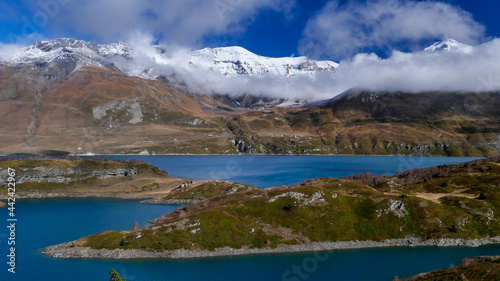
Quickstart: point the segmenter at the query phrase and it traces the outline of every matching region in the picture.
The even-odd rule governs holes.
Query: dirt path
[[[460,189],[462,190],[456,190],[450,193],[418,193],[412,194],[410,195],[415,196],[419,198],[429,200],[439,204],[441,204],[442,203],[438,200],[441,198],[451,196],[473,199],[478,197],[478,195],[466,193],[462,193],[465,191],[465,189]],[[397,196],[401,196],[402,194],[401,193],[391,192],[384,192],[384,195]]]
[[[451,193],[417,193],[414,195],[420,198],[432,201],[439,204],[442,203],[438,200],[443,197],[453,196],[466,198],[473,199],[477,197],[477,195],[465,193],[461,193],[465,190],[457,190]]]

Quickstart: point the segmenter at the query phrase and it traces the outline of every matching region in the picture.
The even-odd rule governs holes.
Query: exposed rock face
[[[389,208],[384,211],[387,213],[391,212],[399,218],[403,218],[404,216],[408,214],[408,212],[405,208],[405,207],[404,203],[398,200],[394,200],[392,199],[388,201]]]
[[[234,141],[236,148],[237,146],[237,150],[241,153],[249,154],[253,154],[257,153],[256,149],[255,149],[251,147],[243,140],[236,140]]]
[[[500,135],[499,134],[497,138],[498,140],[496,143],[492,143],[492,144],[496,149],[500,151]]]
[[[310,196],[308,196],[302,193],[296,192],[289,192],[276,196],[269,200],[269,202],[275,202],[277,199],[285,197],[289,197],[296,200],[295,203],[299,203],[305,205],[310,205],[321,202],[325,202],[324,196],[324,192],[318,191],[320,192],[315,192]]]
[[[123,117],[129,117],[128,123],[133,124],[137,124],[143,122],[143,114],[141,106],[137,99],[133,99],[126,101],[118,101],[116,100],[103,103],[93,108],[93,116],[96,120],[100,120],[109,115],[114,113],[117,115],[122,111],[126,111],[128,115]],[[108,116],[112,119],[117,116]],[[124,120],[118,120],[121,121],[126,121]]]
[[[62,170],[58,168],[40,167],[33,168],[24,168],[18,171],[16,180],[18,185],[27,182],[36,182],[40,183],[44,182],[51,183],[60,183],[67,184],[76,181],[92,178],[102,178],[100,179],[115,177],[135,177],[137,174],[137,169],[133,167],[128,169],[104,169],[100,170],[88,169],[70,169]],[[6,184],[7,177],[6,179],[7,170],[0,168],[0,178],[4,179],[4,184]]]
[[[207,124],[208,122],[204,120],[197,118],[193,118],[195,119],[183,119],[175,121],[174,123],[179,124],[194,126],[198,126],[200,125]]]

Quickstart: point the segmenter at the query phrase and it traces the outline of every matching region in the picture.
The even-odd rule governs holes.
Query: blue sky
[[[285,19],[283,16],[276,12],[264,12],[252,22],[244,33],[234,36],[227,36],[221,37],[219,41],[209,42],[210,45],[217,46],[217,43],[242,46],[256,53],[267,56],[285,56],[298,55],[297,46],[308,20],[323,7],[329,1],[323,0],[312,0],[314,1],[300,0],[294,18],[290,20]],[[498,14],[500,11],[500,1],[482,0],[453,0],[449,1],[441,1],[456,5],[473,14],[475,20],[482,24],[486,27],[486,35],[489,37],[500,37],[500,18]],[[377,48],[367,50],[377,52]],[[397,48],[405,49],[401,46],[393,46]],[[343,4],[348,1],[339,1]],[[382,52],[378,55],[384,55]]]
[[[20,43],[12,40],[26,44],[43,38],[70,37],[104,43],[126,40],[129,33],[137,31],[151,33],[158,42],[183,45],[193,48],[239,45],[257,54],[274,57],[300,55],[337,60],[348,58],[359,52],[374,52],[383,57],[388,55],[395,49],[406,51],[416,50],[444,37],[461,37],[457,40],[476,45],[500,35],[499,1],[485,0],[461,0],[431,1],[431,3],[448,4],[451,20],[440,20],[438,15],[428,21],[438,26],[451,25],[428,35],[429,26],[421,26],[407,33],[416,33],[409,38],[402,36],[391,36],[372,24],[387,24],[384,19],[372,14],[366,14],[358,21],[353,23],[353,18],[345,15],[362,10],[365,1],[291,0],[189,0],[182,1],[126,0],[17,0],[3,0],[0,4],[0,41],[6,43]],[[435,6],[412,5],[424,1],[401,1],[388,8],[411,13],[411,9],[417,9],[416,13],[431,14],[440,7]],[[340,48],[338,44],[345,44],[350,34],[335,34],[351,28],[353,32],[361,28],[369,34]],[[364,6],[366,10],[385,7],[387,1],[368,0],[373,6]],[[471,18],[463,22],[454,15],[462,13],[470,13]],[[332,21],[320,28],[314,25],[326,21]],[[214,11],[215,2],[219,4],[219,11]],[[408,23],[408,29],[413,29],[412,24]],[[44,3],[45,9],[37,3]]]

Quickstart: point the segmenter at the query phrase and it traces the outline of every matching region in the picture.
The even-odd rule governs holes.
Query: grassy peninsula
[[[284,248],[312,250],[306,246],[324,242],[371,241],[365,247],[381,246],[380,242],[395,239],[390,245],[403,246],[433,245],[444,246],[476,246],[480,244],[499,242],[500,224],[498,217],[500,210],[500,158],[492,158],[455,165],[450,165],[400,172],[393,176],[378,176],[367,174],[338,178],[324,178],[305,181],[297,185],[260,189],[244,185],[214,181],[202,183],[176,189],[161,199],[168,200],[191,200],[195,202],[157,219],[153,225],[135,231],[108,231],[85,237],[66,245],[45,249],[49,255],[64,257],[91,257],[77,254],[83,251],[118,251],[125,254],[128,249],[158,254],[153,257],[171,257],[172,251],[204,252],[203,257],[225,248],[228,256],[236,251],[248,253]],[[65,250],[74,252],[70,255],[61,254]]]

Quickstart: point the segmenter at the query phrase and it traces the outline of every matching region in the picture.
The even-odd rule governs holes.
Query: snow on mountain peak
[[[191,53],[190,65],[204,69],[218,72],[226,76],[263,75],[269,74],[283,76],[290,76],[301,75],[314,76],[319,72],[329,72],[334,73],[339,64],[329,61],[317,61],[311,60],[306,57],[292,57],[274,58],[259,56],[241,47],[223,47],[219,48],[207,48]]]
[[[305,76],[314,77],[320,72],[334,73],[339,64],[329,61],[317,61],[311,60],[306,57],[294,57],[272,58],[257,55],[241,47],[235,47],[207,48],[192,52],[184,62],[175,61],[189,66],[188,68],[208,70],[227,76],[262,75],[293,76]],[[131,75],[142,76],[146,78],[155,78],[149,75],[150,71],[137,71],[138,65],[134,65],[135,53],[132,46],[124,42],[101,45],[71,38],[60,38],[35,43],[23,49],[13,57],[5,62],[10,64],[29,63],[37,63],[41,62],[50,64],[57,61],[69,61],[76,62],[80,65],[105,66],[116,62],[115,58],[124,58],[130,63],[120,63],[117,67]],[[168,59],[169,53],[159,46],[155,46],[154,52],[146,52],[142,55],[151,56],[151,60],[161,68],[173,61]],[[136,70],[132,72],[127,70],[132,68]],[[151,70],[151,73],[162,74]],[[158,68],[152,64],[153,69]]]
[[[97,66],[102,66],[106,64],[104,58],[111,58],[117,56],[122,56],[126,58],[130,58],[129,51],[129,46],[124,43],[115,43],[107,45],[99,45],[95,43],[71,38],[60,38],[56,39],[37,42],[23,49],[6,62],[12,64],[40,62],[51,63],[57,60],[73,60],[81,64],[85,64]]]
[[[430,46],[424,49],[425,51],[430,52],[452,51],[455,52],[469,53],[472,51],[473,47],[469,45],[463,44],[453,39],[448,39],[446,40],[441,42],[437,42]]]
[[[121,56],[125,58],[130,59],[131,57],[131,53],[130,55],[131,48],[127,43],[121,42],[119,43],[113,43],[105,45],[99,45],[98,52],[99,55],[109,58],[117,56]]]

